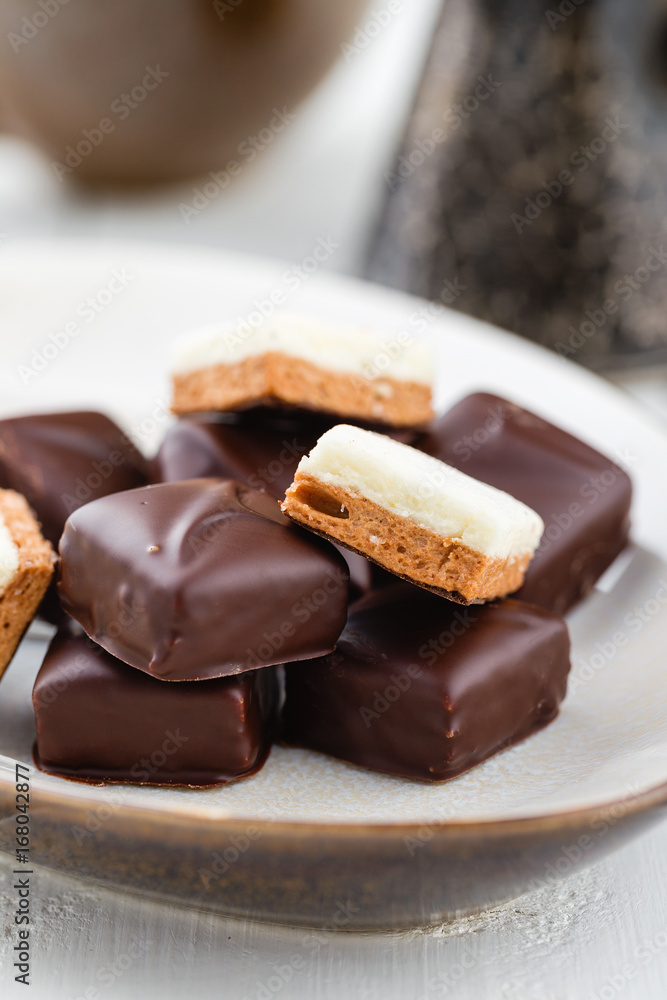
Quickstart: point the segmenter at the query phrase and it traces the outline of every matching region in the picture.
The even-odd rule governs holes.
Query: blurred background
[[[339,244],[325,267],[400,288],[493,322],[609,376],[667,415],[667,206],[664,182],[667,158],[667,5],[661,0],[339,0],[106,0],[5,0],[0,8],[0,215],[0,255],[11,255],[12,242],[29,237],[90,237],[206,244],[299,262],[321,238]]]

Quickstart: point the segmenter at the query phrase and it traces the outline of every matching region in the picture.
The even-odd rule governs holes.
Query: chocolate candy
[[[155,482],[168,482],[207,477],[218,477],[239,480],[259,490],[265,490],[282,501],[301,457],[310,451],[321,434],[336,422],[333,418],[301,411],[283,411],[266,408],[256,408],[237,414],[202,414],[180,419],[170,427],[154,461],[153,476]]]
[[[320,751],[374,770],[431,781],[449,780],[543,727],[554,718],[565,695],[569,664],[569,636],[561,617],[511,599],[485,606],[461,607],[409,584],[399,584],[367,596],[350,608],[350,618],[334,653],[307,664],[289,664],[286,668],[286,696],[282,737],[286,743]]]
[[[507,492],[538,512],[545,523],[545,532],[527,572],[525,582],[514,597],[562,613],[584,597],[628,542],[630,505],[632,488],[629,477],[619,466],[578,439],[520,407],[490,394],[480,393],[467,397],[433,424],[431,430],[416,443],[417,447],[470,475]]]
[[[97,498],[143,485],[148,477],[145,459],[118,426],[100,412],[72,412],[19,417],[0,421],[0,487],[10,488],[24,495],[40,522],[45,536],[57,547],[67,516],[84,504]]]
[[[202,786],[221,784],[259,771],[269,753],[278,698],[275,670],[271,668],[247,672],[238,676],[196,683],[166,684],[138,671],[106,653],[81,634],[76,635],[65,626],[54,636],[34,685],[33,698],[37,730],[35,761],[42,770],[72,778],[101,782],[109,781],[151,784]]]
[[[202,477],[217,477],[235,479],[267,492],[281,501],[291,483],[300,458],[312,449],[320,436],[336,422],[334,418],[302,410],[284,411],[273,408],[257,408],[235,415],[202,414],[181,419],[170,427],[154,461],[152,478],[157,482],[169,482]],[[341,552],[349,566],[354,599],[371,589],[371,565],[363,556],[341,548]],[[397,431],[393,436],[414,439],[414,432],[404,431],[401,436]]]
[[[349,577],[345,561],[331,545],[290,524],[273,498],[234,481],[203,479],[151,486],[103,498],[81,508],[68,519],[61,543],[60,593],[63,606],[96,642],[120,659],[163,680],[178,681],[212,678],[285,661],[319,656],[332,649],[345,623]]]

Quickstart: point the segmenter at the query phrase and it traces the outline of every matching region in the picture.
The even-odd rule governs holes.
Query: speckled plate
[[[475,390],[487,389],[512,398],[560,424],[625,464],[636,482],[633,545],[607,573],[594,593],[570,617],[575,654],[569,692],[560,717],[546,730],[448,784],[433,786],[371,773],[314,753],[276,747],[261,774],[221,789],[195,791],[123,786],[92,787],[31,772],[32,859],[38,864],[207,909],[277,921],[351,928],[423,924],[498,903],[592,863],[661,817],[667,803],[667,519],[664,514],[667,479],[667,436],[622,394],[578,367],[475,320],[372,285],[283,264],[202,250],[119,244],[41,243],[7,247],[0,272],[0,413],[90,406],[105,409],[151,449],[167,424],[166,347],[181,330],[222,316],[237,317],[270,307],[272,293],[281,292],[285,306],[328,317],[365,322],[393,336],[405,328],[433,339],[439,354],[439,403],[442,407]],[[35,732],[29,695],[49,631],[35,624],[0,685],[0,849],[14,853],[13,812],[15,761],[28,762]]]

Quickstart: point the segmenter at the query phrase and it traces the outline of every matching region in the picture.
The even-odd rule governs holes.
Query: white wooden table
[[[666,1000],[667,983],[667,825],[663,825],[592,870],[493,911],[436,929],[386,934],[314,933],[222,918],[145,900],[38,869],[33,881],[33,983],[29,990],[14,983],[12,865],[0,857],[0,995],[4,999],[29,996],[39,1000],[219,997],[228,1000],[339,1000],[434,1000],[441,997],[469,1000]],[[244,175],[232,194],[221,195],[187,225],[177,207],[193,195],[189,184],[137,198],[114,196],[82,197],[59,183],[45,162],[21,143],[0,139],[0,268],[15,236],[97,235],[201,242],[284,257],[296,262],[309,254],[318,237],[325,233],[341,244],[327,266],[354,273],[360,266],[381,189],[380,179],[397,138],[439,0],[421,0],[404,6],[372,44],[338,66],[263,159]],[[618,379],[667,421],[667,374],[656,370]]]
[[[12,982],[9,935],[1,946],[0,992],[4,1000],[33,995],[41,1000],[121,1000],[175,1000],[184,996],[233,1000],[391,1000],[580,1000],[663,1000],[667,993],[667,824],[593,869],[487,913],[430,930],[360,935],[341,932],[313,932],[228,919],[152,902],[39,870],[33,878],[34,936],[33,981],[30,991]],[[0,913],[11,912],[10,865],[0,861]]]

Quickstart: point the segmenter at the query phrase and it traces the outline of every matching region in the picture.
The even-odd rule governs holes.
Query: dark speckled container
[[[566,356],[595,367],[667,360],[667,197],[667,4],[662,0],[446,0],[400,153],[386,176],[386,203],[369,259],[370,278],[434,299],[540,342]]]

